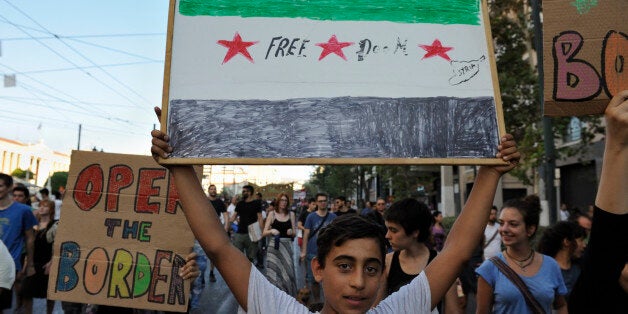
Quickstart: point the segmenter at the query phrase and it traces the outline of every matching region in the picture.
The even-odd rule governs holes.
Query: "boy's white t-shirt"
[[[4,288],[8,290],[12,288],[15,278],[16,272],[15,265],[12,257],[10,253],[4,244],[0,239],[0,288]]]
[[[238,313],[272,313],[309,314],[308,308],[298,302],[295,298],[287,294],[273,285],[258,271],[256,267],[251,267],[248,291],[248,312],[239,307]],[[408,284],[379,303],[377,307],[369,310],[367,314],[389,314],[412,313],[439,313],[436,309],[430,312],[431,296],[428,280],[424,272],[422,272]]]

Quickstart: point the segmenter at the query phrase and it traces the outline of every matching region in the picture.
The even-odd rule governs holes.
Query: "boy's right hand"
[[[172,151],[172,147],[168,143],[169,139],[168,135],[158,130],[151,131],[152,141],[151,153],[156,162],[159,162],[159,157],[167,158]],[[154,111],[160,123],[161,121],[161,109],[158,107],[154,107]]]
[[[168,143],[169,139],[168,135],[158,130],[151,131],[152,139],[152,143],[151,152],[153,157],[155,161],[159,162],[159,157],[163,158],[167,158],[172,151],[173,151],[172,147]]]

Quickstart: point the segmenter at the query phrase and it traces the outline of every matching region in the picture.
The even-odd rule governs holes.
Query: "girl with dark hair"
[[[566,297],[567,299],[574,285],[580,274],[581,270],[577,263],[572,263],[572,261],[581,257],[586,246],[585,241],[586,234],[585,229],[573,222],[562,221],[545,230],[538,244],[538,251],[543,254],[553,257],[560,267],[563,278],[568,291]]]
[[[385,258],[384,280],[379,293],[379,301],[395,292],[418,276],[437,255],[437,251],[428,246],[431,236],[431,228],[434,222],[432,214],[427,206],[423,203],[411,198],[408,198],[394,203],[384,212],[384,220],[386,228],[386,238],[392,247],[393,252],[387,254]],[[456,299],[449,292],[445,297]]]
[[[384,219],[387,230],[386,237],[394,251],[386,255],[386,266],[384,273],[386,279],[383,291],[385,297],[397,291],[402,286],[408,283],[422,271],[427,265],[438,253],[434,250],[429,248],[426,244],[430,238],[430,227],[432,224],[432,216],[426,205],[414,199],[409,198],[394,203],[384,214]]]
[[[433,226],[431,227],[431,231],[433,242],[433,247],[436,251],[440,252],[443,248],[446,238],[446,234],[445,229],[442,224],[443,217],[441,211],[434,211],[432,215],[433,215]]]
[[[494,257],[484,262],[476,271],[478,275],[477,313],[551,313],[553,307],[560,313],[568,313],[564,296],[567,292],[558,264],[552,257],[535,252],[531,245],[531,240],[534,236],[539,224],[541,208],[539,198],[535,196],[529,196],[522,200],[513,200],[506,202],[499,216],[499,231],[506,250]]]
[[[270,282],[290,295],[295,296],[297,292],[294,264],[292,260],[293,254],[293,240],[296,233],[295,213],[289,210],[289,197],[284,193],[280,193],[277,197],[275,210],[268,212],[264,229],[262,236],[271,237],[267,250],[267,261],[266,276]]]

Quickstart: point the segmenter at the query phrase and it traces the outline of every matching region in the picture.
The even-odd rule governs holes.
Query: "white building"
[[[36,144],[28,144],[13,140],[0,137],[0,172],[10,174],[16,169],[29,170],[34,174],[34,178],[29,178],[29,182],[39,186],[44,186],[46,181],[54,172],[65,171],[69,171],[70,159],[70,155],[54,151],[45,145],[41,141]]]

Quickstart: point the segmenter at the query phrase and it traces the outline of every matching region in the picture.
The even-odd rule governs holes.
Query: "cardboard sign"
[[[162,121],[162,130],[169,134],[174,151],[164,163],[249,164],[334,164],[501,163],[495,157],[500,134],[504,129],[490,33],[484,1],[470,0],[394,1],[334,0],[270,1],[236,0],[172,0],[171,4],[166,61],[163,107],[168,117]]]
[[[194,237],[186,222],[172,178],[166,169],[156,164],[152,158],[147,156],[122,155],[93,152],[73,151],[67,188],[63,202],[63,208],[55,241],[48,291],[48,299],[94,304],[169,311],[186,311],[191,282],[182,279],[178,274],[179,270],[185,263],[185,258],[192,250]]]
[[[570,116],[603,113],[610,99],[620,91],[628,89],[628,23],[625,16],[628,11],[628,0],[608,0],[602,1],[580,0],[543,0],[544,44],[544,85],[545,115],[556,116]]]

